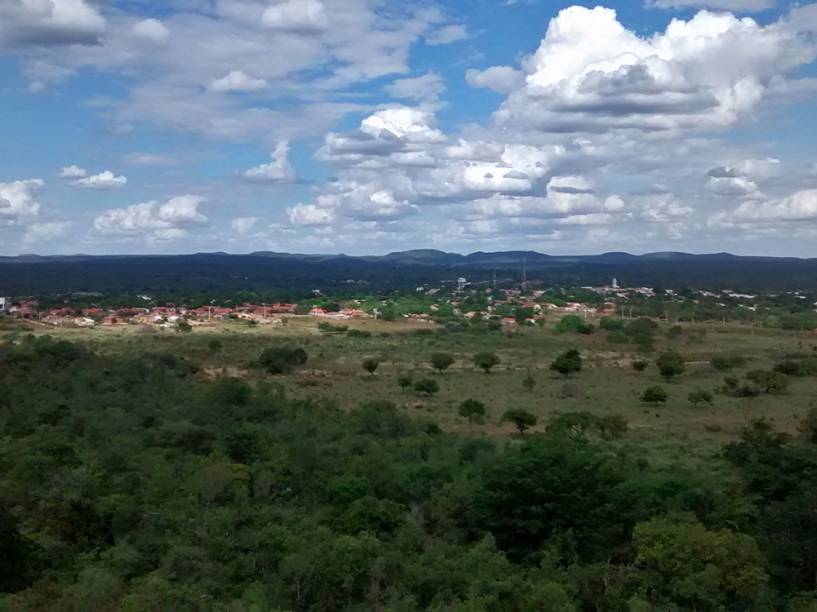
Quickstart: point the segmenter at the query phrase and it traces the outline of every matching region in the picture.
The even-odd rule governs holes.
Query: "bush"
[[[400,389],[406,390],[413,386],[413,375],[408,373],[403,373],[398,375],[397,379],[398,385],[402,388]]]
[[[681,374],[685,371],[685,363],[683,357],[675,352],[672,351],[661,354],[656,361],[656,364],[662,376],[668,381]]]
[[[737,367],[741,367],[746,364],[747,361],[745,357],[741,356],[714,356],[710,361],[711,365],[716,369],[720,371],[728,371]]]
[[[637,360],[632,362],[632,367],[635,371],[640,373],[646,370],[646,369],[650,363],[644,360]]]
[[[762,389],[766,393],[784,393],[788,388],[788,378],[786,375],[776,371],[754,370],[746,373],[746,378]]]
[[[217,352],[221,350],[222,348],[222,343],[217,339],[209,340],[208,347],[211,352]]]
[[[283,374],[291,372],[294,367],[305,364],[308,360],[308,356],[305,350],[301,348],[276,347],[266,349],[262,352],[257,361],[258,366],[265,368],[271,374]]]
[[[666,402],[668,398],[667,392],[661,386],[653,386],[646,389],[641,396],[641,400],[646,403],[657,404]]]
[[[483,421],[486,414],[486,407],[482,402],[472,399],[467,399],[460,403],[458,409],[458,414],[462,417],[467,419],[471,423],[475,422],[480,423]]]
[[[438,392],[439,390],[439,385],[436,380],[430,379],[422,379],[417,381],[414,385],[415,391],[430,396]]]
[[[555,329],[557,333],[569,333],[590,334],[594,332],[594,327],[588,323],[581,317],[577,315],[566,315],[558,322]]]
[[[624,332],[618,331],[616,332],[612,332],[607,335],[607,342],[613,344],[627,344],[630,342],[630,338]]]
[[[688,398],[689,402],[696,406],[696,407],[702,404],[706,404],[711,405],[713,402],[713,395],[709,391],[703,390],[697,390],[689,393]]]
[[[550,369],[557,372],[566,377],[573,373],[581,372],[582,366],[582,360],[580,354],[577,350],[572,349],[558,356],[550,365]]]
[[[474,365],[482,369],[489,374],[493,368],[501,363],[500,359],[496,354],[488,352],[482,352],[474,355],[473,359]]]
[[[625,327],[624,321],[620,319],[615,319],[607,317],[603,317],[599,323],[599,329],[611,332],[623,331]]]
[[[350,329],[347,333],[347,337],[351,338],[366,339],[371,338],[372,336],[371,332],[364,330],[354,329]]]
[[[378,368],[380,363],[378,359],[372,358],[365,358],[362,363],[362,367],[370,376],[374,376],[375,373]]]
[[[444,353],[434,353],[431,357],[431,364],[434,369],[441,373],[449,368],[454,362],[454,358],[450,354]]]
[[[580,386],[574,383],[566,383],[561,386],[559,397],[562,399],[582,399],[584,396],[583,392]]]

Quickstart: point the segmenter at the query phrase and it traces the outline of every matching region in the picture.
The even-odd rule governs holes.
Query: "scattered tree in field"
[[[447,353],[434,353],[431,357],[431,364],[434,369],[441,373],[447,370],[454,362],[454,357]]]
[[[496,354],[489,352],[480,352],[473,356],[473,361],[476,366],[482,369],[488,374],[490,374],[493,368],[501,363],[500,359]]]
[[[774,394],[775,393],[784,393],[788,388],[789,379],[786,375],[776,371],[756,370],[746,373],[746,378],[750,381],[754,383],[766,393]]]
[[[657,404],[666,402],[668,398],[667,392],[661,386],[651,386],[644,391],[641,397],[643,402],[657,405]]]
[[[557,372],[566,377],[567,377],[571,374],[581,371],[582,367],[582,360],[579,351],[572,349],[558,356],[550,365],[550,369]]]
[[[537,423],[537,419],[535,415],[523,409],[510,409],[503,414],[502,422],[509,422],[514,424],[520,434],[524,434],[526,430],[532,427],[535,427]]]
[[[683,333],[683,328],[678,325],[674,325],[667,330],[667,338],[671,340],[679,338]]]
[[[193,331],[191,324],[183,319],[178,322],[177,326],[177,330],[182,333],[189,333]]]
[[[370,376],[374,376],[380,364],[379,360],[372,358],[365,358],[362,363],[362,367]]]
[[[532,392],[536,386],[536,381],[529,371],[522,381],[523,388],[528,392]]]
[[[657,366],[661,375],[669,382],[674,377],[681,375],[685,370],[685,363],[683,358],[678,352],[670,351],[660,355],[656,361]]]
[[[420,379],[414,383],[414,388],[416,392],[431,396],[439,391],[439,385],[436,380],[430,379]]]
[[[704,404],[711,405],[714,399],[712,393],[706,390],[696,390],[689,393],[688,398],[689,402],[697,407]]]
[[[483,422],[486,412],[486,406],[480,401],[472,399],[467,399],[460,403],[458,407],[458,414],[462,417],[467,419],[471,423],[479,423]]]
[[[649,364],[646,360],[637,360],[632,362],[632,366],[633,370],[639,373],[645,371]]]
[[[412,387],[414,382],[413,376],[408,373],[403,373],[397,376],[397,380],[398,384],[404,391]]]
[[[211,339],[208,344],[208,347],[211,352],[217,352],[221,350],[222,348],[222,344],[220,340],[216,339]]]

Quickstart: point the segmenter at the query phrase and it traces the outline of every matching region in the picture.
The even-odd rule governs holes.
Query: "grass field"
[[[691,390],[704,389],[714,392],[722,386],[724,375],[742,376],[747,370],[768,369],[791,353],[813,353],[817,338],[775,330],[753,330],[738,325],[685,327],[681,336],[670,341],[663,326],[656,334],[655,351],[641,354],[633,345],[610,344],[604,331],[590,335],[556,334],[551,325],[498,332],[444,332],[428,324],[363,320],[352,322],[349,327],[370,332],[372,337],[360,338],[320,332],[314,319],[293,317],[282,326],[249,326],[239,323],[222,323],[197,328],[189,335],[170,330],[147,333],[140,326],[88,329],[38,328],[34,333],[48,333],[78,341],[101,353],[160,351],[186,357],[202,365],[201,376],[238,376],[257,381],[264,380],[282,385],[293,398],[330,398],[341,409],[348,409],[366,400],[391,400],[410,414],[432,418],[443,430],[471,435],[509,435],[514,429],[498,421],[508,408],[523,408],[538,416],[540,430],[554,414],[573,411],[623,415],[629,423],[631,442],[689,449],[690,443],[704,453],[737,436],[747,421],[762,416],[773,420],[780,430],[795,432],[799,420],[817,401],[817,378],[792,378],[787,393],[740,400],[717,392],[712,406],[694,407],[687,399]],[[264,348],[278,345],[301,346],[310,354],[307,365],[290,374],[276,377],[249,366]],[[680,351],[688,365],[685,373],[671,382],[663,381],[653,361],[664,350]],[[548,369],[551,362],[562,350],[578,348],[584,360],[583,371],[566,379]],[[401,373],[436,379],[441,390],[431,398],[400,389],[396,380]],[[484,424],[472,425],[457,415],[457,404],[470,397],[486,403],[489,412]],[[711,356],[728,353],[748,357],[748,365],[731,373],[718,372],[709,363]],[[490,375],[474,367],[471,356],[480,351],[494,351],[503,361]],[[665,405],[651,406],[639,400],[643,390],[650,385],[662,385],[670,396]],[[442,375],[432,370],[429,360],[433,352],[450,352],[457,361]],[[382,362],[373,377],[362,370],[362,361],[370,356]],[[650,366],[640,374],[630,366],[635,358],[650,361]],[[531,392],[524,388],[523,380],[529,372],[537,384]],[[208,345],[217,338],[222,349],[214,350]]]

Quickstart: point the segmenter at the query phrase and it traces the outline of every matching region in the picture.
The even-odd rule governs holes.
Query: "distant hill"
[[[817,290],[817,259],[734,256],[728,253],[698,254],[667,252],[637,255],[621,252],[574,256],[549,255],[532,251],[475,252],[466,255],[430,249],[418,249],[377,256],[350,256],[342,254],[307,255],[264,251],[243,255],[216,253],[153,256],[135,255],[95,256],[88,255],[0,257],[0,295],[43,294],[90,292],[124,295],[151,293],[166,295],[217,294],[232,295],[240,291],[293,296],[309,294],[314,288],[329,292],[380,291],[410,288],[428,283],[434,285],[464,276],[473,282],[488,282],[495,275],[505,284],[519,283],[524,262],[529,280],[551,285],[588,285],[607,284],[615,276],[622,285],[712,289],[727,288],[752,291]]]

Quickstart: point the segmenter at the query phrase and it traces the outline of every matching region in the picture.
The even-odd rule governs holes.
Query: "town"
[[[410,292],[395,292],[386,296],[365,295],[347,296],[326,295],[320,290],[313,290],[309,297],[291,302],[249,302],[231,303],[183,304],[165,302],[147,295],[136,296],[135,303],[127,305],[105,306],[103,296],[63,296],[40,300],[29,297],[0,297],[0,314],[19,321],[45,326],[91,328],[136,325],[187,330],[194,327],[211,326],[218,322],[241,322],[251,325],[281,325],[291,318],[311,318],[326,322],[372,319],[389,321],[399,319],[422,323],[487,322],[509,327],[542,324],[548,316],[577,315],[590,322],[606,317],[632,318],[644,317],[673,322],[732,321],[756,326],[808,331],[817,330],[817,295],[799,291],[782,293],[752,294],[725,289],[721,291],[679,291],[646,287],[621,287],[614,277],[608,285],[567,288],[546,288],[536,281],[528,281],[506,288],[471,283],[461,277],[453,281],[441,281],[438,286],[423,285]]]

